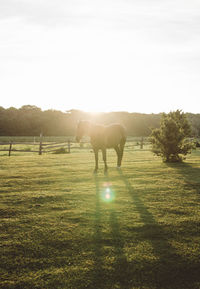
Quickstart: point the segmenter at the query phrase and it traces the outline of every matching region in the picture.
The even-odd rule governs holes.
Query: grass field
[[[116,168],[116,158],[112,149],[108,153],[108,159],[109,171],[107,175],[103,175],[103,165],[101,161],[98,175],[93,175],[94,159],[93,153],[88,150],[78,150],[74,153],[61,155],[45,154],[41,156],[34,154],[17,154],[10,157],[0,155],[0,194],[1,198],[0,209],[0,288],[36,288],[40,289],[55,288],[75,289],[81,288],[108,289],[115,288],[136,289],[200,289],[200,150],[194,151],[183,164],[167,164],[147,150],[127,150],[124,156],[123,167],[120,172]]]

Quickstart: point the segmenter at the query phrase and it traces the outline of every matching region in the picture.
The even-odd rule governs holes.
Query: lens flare
[[[106,199],[110,199],[110,194],[108,193],[106,193],[105,197]]]
[[[115,198],[115,194],[112,188],[110,183],[104,183],[103,186],[101,193],[101,199],[105,202],[112,202]]]

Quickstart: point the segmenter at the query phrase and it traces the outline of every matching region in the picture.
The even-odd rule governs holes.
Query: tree
[[[183,156],[191,152],[192,147],[193,149],[193,144],[188,138],[191,134],[191,128],[185,114],[179,110],[167,114],[163,113],[161,119],[160,128],[155,128],[157,129],[152,130],[151,138],[152,146],[153,144],[152,150],[155,154],[162,157],[164,161],[169,162],[178,162],[183,160]]]

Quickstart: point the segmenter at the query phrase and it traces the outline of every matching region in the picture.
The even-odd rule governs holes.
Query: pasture
[[[102,159],[100,155],[99,173],[93,176],[94,162],[94,155],[88,149],[78,150],[69,154],[43,154],[45,155],[15,153],[10,157],[0,154],[0,193],[1,197],[0,210],[0,288],[8,289],[24,288],[53,289],[57,288],[70,289],[88,288],[105,289],[117,288],[132,289],[200,289],[200,150],[193,151],[182,164],[170,164],[162,163],[161,159],[155,156],[147,149],[125,150],[121,171],[116,169],[116,156],[114,150],[108,150],[108,174],[104,176]]]

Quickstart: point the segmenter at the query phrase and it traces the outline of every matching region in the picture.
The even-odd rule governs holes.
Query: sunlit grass
[[[146,150],[126,150],[121,171],[117,170],[115,153],[110,149],[108,153],[108,174],[104,176],[102,160],[100,163],[100,169],[97,175],[93,175],[94,161],[93,153],[87,150],[61,155],[45,154],[41,156],[36,154],[5,156],[0,156],[0,192],[1,196],[0,213],[0,237],[1,241],[0,254],[0,288],[130,288],[158,288],[179,289],[200,288],[199,270],[200,266],[200,205],[199,199],[200,189],[200,151],[194,151],[183,164],[166,164]]]

